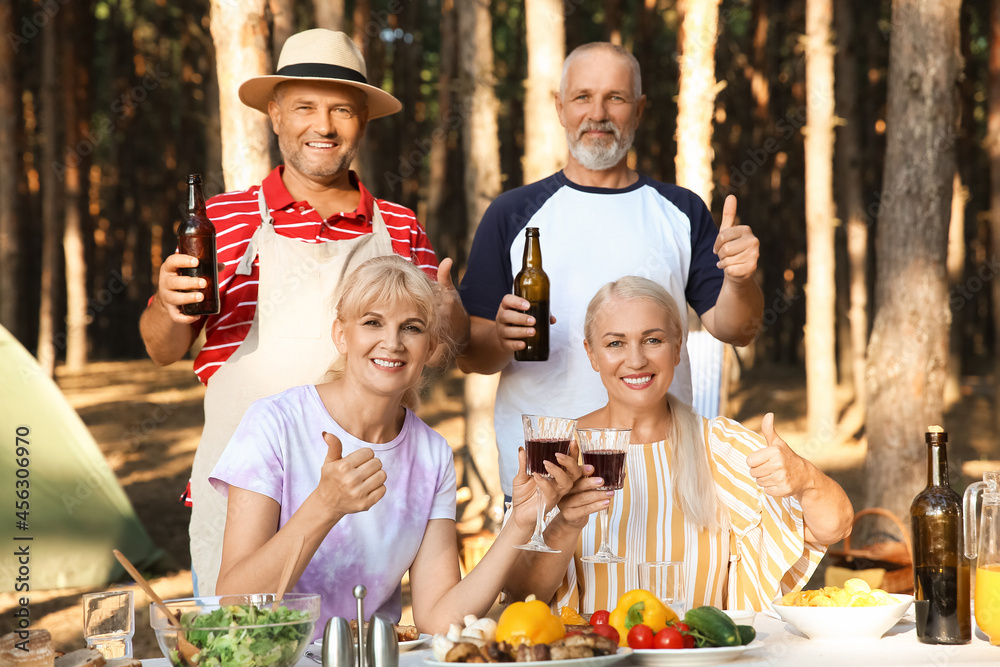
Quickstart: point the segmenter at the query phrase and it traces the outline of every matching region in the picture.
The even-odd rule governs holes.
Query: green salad
[[[194,611],[184,613],[180,620],[186,639],[199,649],[196,664],[200,667],[275,667],[291,664],[300,648],[311,639],[312,624],[307,611],[291,610],[283,606],[272,612],[271,607],[260,608],[250,605],[232,605],[222,607],[209,613]],[[170,656],[171,663],[177,667],[185,665],[178,650],[173,649]],[[274,627],[251,627],[263,625]]]

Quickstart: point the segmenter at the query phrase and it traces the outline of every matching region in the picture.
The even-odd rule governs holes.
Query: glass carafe
[[[974,483],[967,488],[964,500],[965,508],[966,546],[967,556],[971,558],[978,557],[975,588],[975,616],[977,625],[990,639],[991,644],[1000,646],[1000,470],[984,473],[984,481]],[[977,541],[975,498],[982,490],[982,506]]]

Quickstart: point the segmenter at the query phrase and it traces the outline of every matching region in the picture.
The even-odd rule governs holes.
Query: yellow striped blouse
[[[805,541],[801,506],[794,498],[774,498],[763,493],[751,475],[745,459],[749,453],[767,446],[762,437],[732,420],[721,418],[705,422],[705,437],[715,489],[728,512],[730,530],[711,533],[687,523],[680,507],[674,504],[670,479],[671,450],[666,441],[628,445],[625,487],[614,496],[609,512],[609,542],[614,553],[627,559],[625,563],[608,565],[582,562],[579,558],[596,552],[600,544],[598,514],[592,515],[580,538],[574,558],[556,596],[558,606],[569,605],[587,614],[599,609],[613,609],[618,598],[627,591],[638,587],[638,562],[672,560],[684,562],[685,608],[711,604],[719,608],[760,610],[769,607],[770,600],[804,586],[825,552],[825,546]]]

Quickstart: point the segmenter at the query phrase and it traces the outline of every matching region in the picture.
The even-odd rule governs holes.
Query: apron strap
[[[257,229],[251,237],[245,252],[240,261],[235,272],[238,275],[251,275],[253,261],[257,257],[258,249],[260,243],[263,235],[273,231],[273,219],[270,213],[264,197],[262,185],[258,191],[258,201],[259,213],[262,223]]]

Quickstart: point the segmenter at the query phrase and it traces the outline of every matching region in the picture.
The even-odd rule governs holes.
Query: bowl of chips
[[[782,619],[813,640],[878,639],[897,623],[913,602],[913,597],[909,595],[890,594],[880,589],[871,589],[867,583],[860,579],[849,579],[842,587],[825,587],[821,589],[791,593],[773,601],[772,606]]]

